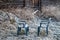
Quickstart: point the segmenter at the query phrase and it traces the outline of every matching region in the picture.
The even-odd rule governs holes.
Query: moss
[[[42,30],[40,34],[43,36],[45,36],[46,35],[46,31],[44,29],[43,32]]]
[[[14,19],[10,19],[10,23],[12,24],[16,21]]]
[[[24,35],[25,33],[25,31],[23,30],[21,30],[20,35]]]

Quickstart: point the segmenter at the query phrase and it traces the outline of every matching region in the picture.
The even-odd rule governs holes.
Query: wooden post
[[[42,14],[42,0],[39,0],[39,9]]]
[[[23,0],[23,7],[25,7],[25,0]]]
[[[32,6],[33,8],[35,4],[35,0],[31,1],[33,2],[33,6]]]

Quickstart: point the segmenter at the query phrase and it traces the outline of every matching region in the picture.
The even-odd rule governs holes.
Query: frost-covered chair
[[[51,20],[51,18],[48,19],[50,20],[41,20],[40,25],[41,26],[38,26],[37,34],[39,37],[39,33],[42,33],[40,32],[42,27],[46,28],[46,33],[48,36],[48,27]]]
[[[25,34],[27,37],[29,29],[28,23],[27,25],[25,21],[20,21],[20,19],[16,17],[15,19],[18,25],[17,31],[17,35],[19,35],[21,31],[22,28],[26,29],[25,30]]]

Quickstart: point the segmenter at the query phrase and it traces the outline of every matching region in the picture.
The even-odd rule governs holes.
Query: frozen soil
[[[57,21],[53,22],[50,22],[49,27],[49,32],[48,36],[45,36],[46,32],[45,34],[45,27],[43,31],[43,28],[42,28],[40,36],[37,36],[37,27],[39,26],[41,19],[39,19],[39,17],[35,15],[34,11],[35,13],[35,10],[28,8],[29,9],[26,8],[22,9],[16,8],[18,9],[12,9],[9,11],[10,10],[6,11],[4,8],[3,12],[1,9],[0,12],[0,40],[60,40],[59,38],[60,34],[59,36],[60,30],[60,22],[55,22]],[[28,36],[22,35],[17,36],[19,37],[16,36],[17,30],[17,26],[18,26],[15,20],[15,17],[17,17],[21,20],[25,20],[26,22],[29,26],[29,34],[28,32],[29,35]],[[13,12],[13,10],[14,10],[14,11]],[[22,10],[23,10],[23,11],[22,12]],[[38,11],[38,13],[39,13],[39,12]],[[44,26],[44,25],[43,24],[43,26]],[[56,35],[55,36],[55,34],[56,34]]]

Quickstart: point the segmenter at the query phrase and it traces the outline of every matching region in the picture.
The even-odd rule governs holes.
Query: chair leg
[[[40,27],[38,27],[38,30],[37,35],[39,36],[40,31]]]
[[[28,28],[25,28],[25,33],[27,37],[28,34]]]
[[[17,32],[17,34],[18,36],[21,31],[21,27],[18,27]]]
[[[46,32],[48,36],[48,27],[46,27]]]

